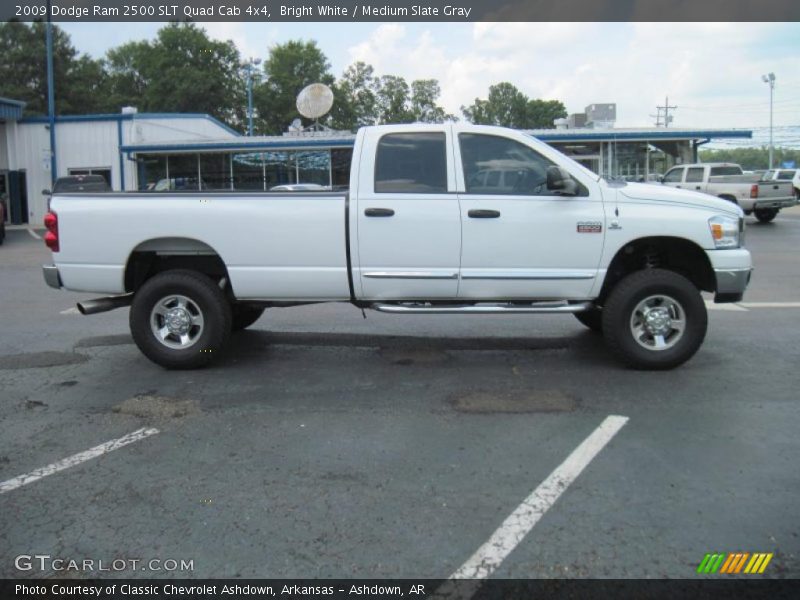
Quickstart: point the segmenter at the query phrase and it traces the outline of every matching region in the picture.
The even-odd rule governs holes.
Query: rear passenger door
[[[703,185],[705,167],[690,167],[686,169],[685,182],[685,189],[700,191],[704,190],[704,183]]]
[[[457,296],[461,246],[461,225],[458,199],[456,194],[450,126],[413,128],[408,126],[389,130],[381,128],[363,130],[364,139],[357,186],[352,192],[356,199],[357,256],[353,257],[354,282],[361,287],[359,297],[372,300],[398,300],[444,298],[453,299]]]

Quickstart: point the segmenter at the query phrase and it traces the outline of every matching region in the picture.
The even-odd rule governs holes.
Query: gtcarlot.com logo
[[[20,571],[72,571],[89,572],[96,571],[100,572],[115,571],[194,571],[193,559],[163,559],[117,558],[110,560],[84,558],[76,559],[56,557],[46,554],[35,554],[33,555],[18,555],[14,561],[15,568]]]
[[[698,574],[759,574],[763,573],[773,557],[773,553],[756,553],[738,552],[736,553],[707,553],[696,569]]]

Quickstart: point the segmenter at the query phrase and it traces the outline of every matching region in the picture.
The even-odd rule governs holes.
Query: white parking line
[[[722,311],[743,311],[747,313],[748,309],[734,303],[729,303],[717,304],[712,301],[714,300],[706,300],[705,303],[707,310]]]
[[[72,307],[59,312],[61,313],[59,314],[66,315],[76,315],[80,314],[80,311],[76,308],[78,307]]]
[[[489,577],[532,529],[540,519],[584,469],[628,421],[628,417],[611,415],[607,418],[515,509],[485,543],[457,570],[451,575],[449,579],[484,579]]]
[[[55,473],[79,464],[160,432],[156,428],[142,428],[115,440],[111,440],[98,446],[71,456],[59,461],[6,481],[0,483],[0,494],[11,491]]]
[[[27,228],[27,232],[34,238],[38,240],[42,240],[42,238],[40,235],[30,228]]]
[[[739,305],[746,308],[800,308],[800,302],[740,302]]]

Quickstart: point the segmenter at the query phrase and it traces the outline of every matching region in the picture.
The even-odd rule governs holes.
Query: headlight
[[[740,247],[740,219],[733,217],[719,215],[710,218],[708,222],[712,238],[717,249],[736,248]]]

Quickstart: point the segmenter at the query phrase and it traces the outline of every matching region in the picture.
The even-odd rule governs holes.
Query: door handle
[[[498,210],[478,209],[473,209],[468,211],[468,216],[471,218],[499,218],[501,214]]]
[[[697,187],[694,189],[699,190],[701,189],[701,186],[695,186]]]
[[[393,209],[381,208],[367,208],[364,212],[365,216],[370,217],[392,217],[395,213]]]

